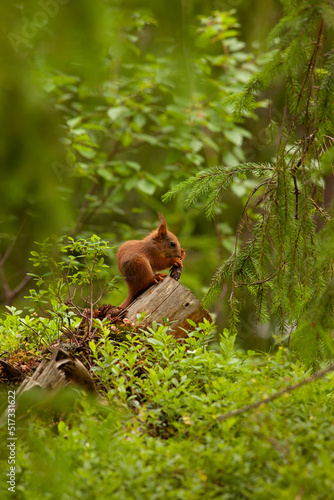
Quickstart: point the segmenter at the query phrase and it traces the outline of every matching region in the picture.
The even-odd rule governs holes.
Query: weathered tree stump
[[[146,326],[151,325],[154,320],[158,323],[163,323],[163,318],[167,318],[171,324],[171,334],[176,338],[186,338],[188,332],[194,329],[186,320],[189,319],[196,323],[202,322],[204,318],[212,323],[212,318],[209,312],[203,308],[199,300],[186,288],[173,278],[166,277],[163,281],[151,287],[142,294],[128,307],[125,317],[134,322],[137,320],[137,315],[145,311],[147,315],[142,325]]]

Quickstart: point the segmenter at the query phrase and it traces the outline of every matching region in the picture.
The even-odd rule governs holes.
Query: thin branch
[[[297,183],[297,180],[295,175],[293,175],[294,188],[295,200],[295,219],[299,219],[299,212],[298,214],[299,208],[299,191]]]
[[[324,217],[328,222],[331,221],[331,216],[321,207],[311,198],[311,202],[315,207],[322,217]]]
[[[11,292],[11,294],[13,298],[20,293],[20,292],[26,285],[31,279],[31,276],[26,275],[21,281]]]
[[[222,306],[228,289],[227,284],[225,281],[222,286],[222,289],[218,299],[216,307],[214,313],[216,317],[219,315],[220,311]]]
[[[21,324],[22,324],[27,327],[34,332],[34,334],[38,336],[45,345],[48,345],[44,338],[33,328],[22,320],[21,318],[20,320]]]
[[[3,291],[3,295],[0,297],[3,297],[4,303],[8,305],[12,305],[14,299],[26,285],[30,280],[31,278],[30,276],[26,275],[16,287],[12,290],[9,285],[3,268],[0,267],[0,272],[1,284]]]
[[[0,259],[0,267],[1,269],[4,265],[7,259],[10,255],[18,239],[18,238],[22,231],[27,219],[27,216],[22,223],[15,237],[6,250],[2,259],[0,254],[1,261]]]
[[[237,248],[239,240],[243,227],[240,221],[237,230],[235,240],[234,260],[233,265],[231,276],[232,284],[232,288],[230,298],[231,304],[233,303],[234,295],[234,288],[236,284],[235,281],[235,271],[237,259]],[[255,193],[262,187],[266,184],[266,192],[269,187],[272,181],[272,177],[267,178],[256,186],[254,188],[250,194],[243,208],[240,219],[242,220],[242,218],[246,213],[251,200]]]
[[[217,283],[219,280],[221,275],[228,266],[229,263],[234,259],[235,255],[234,252],[217,271],[215,276],[210,285],[210,286],[203,299],[203,301],[204,303],[211,291]]]
[[[274,276],[274,272],[273,272],[265,279],[252,282],[249,283],[243,282],[236,283],[236,286],[248,286],[259,285],[263,285],[263,284],[268,282],[272,280]]]
[[[218,266],[219,268],[222,264],[223,252],[222,235],[221,232],[219,228],[219,222],[218,217],[219,216],[215,215],[214,223],[216,235],[217,236],[218,248]]]
[[[78,215],[77,219],[71,232],[70,236],[74,236],[79,230],[82,224],[82,222],[86,214],[89,204],[89,197],[93,194],[96,189],[98,185],[98,181],[94,181],[85,197],[85,199],[82,205]]]
[[[316,373],[300,382],[289,386],[279,391],[273,395],[255,403],[246,405],[238,409],[229,412],[219,416],[217,418],[218,421],[223,421],[233,416],[239,415],[255,409],[261,406],[261,405],[269,403],[283,396],[288,393],[300,388],[307,384],[324,377],[326,375],[330,372],[334,371],[334,364],[331,364],[330,366],[320,372]]]

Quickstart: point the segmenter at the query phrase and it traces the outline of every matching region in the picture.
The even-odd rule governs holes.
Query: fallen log
[[[193,327],[188,323],[187,318],[197,324],[206,319],[211,322],[213,321],[209,312],[202,307],[201,303],[189,290],[174,279],[170,277],[166,277],[163,281],[151,287],[142,294],[133,302],[129,306],[125,315],[130,321],[137,322],[137,315],[145,311],[146,315],[142,324],[143,327],[151,325],[154,321],[161,324],[164,322],[164,318],[167,318],[171,326],[171,334],[176,338],[186,338]]]

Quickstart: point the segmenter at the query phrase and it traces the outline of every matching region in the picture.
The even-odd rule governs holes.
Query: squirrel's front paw
[[[173,267],[178,267],[182,268],[183,267],[182,258],[182,257],[180,258],[174,258],[173,261]]]
[[[172,263],[173,267],[178,267],[183,268],[183,260],[186,255],[184,250],[182,248],[181,250],[181,257],[177,257],[172,260]]]
[[[156,284],[164,280],[167,275],[166,273],[158,273],[154,276],[153,281],[153,283]]]

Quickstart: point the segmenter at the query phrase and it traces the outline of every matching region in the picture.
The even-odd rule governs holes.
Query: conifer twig
[[[249,286],[262,285],[270,281],[274,278],[275,273],[273,271],[268,277],[261,280],[259,280],[251,282],[239,282],[235,285],[240,286]]]

